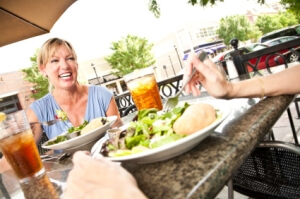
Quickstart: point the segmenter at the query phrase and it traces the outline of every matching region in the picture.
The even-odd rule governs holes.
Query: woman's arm
[[[42,135],[43,131],[41,125],[37,124],[33,124],[32,126],[31,124],[31,128],[34,135],[35,140],[37,144],[40,142]],[[27,118],[29,122],[29,123],[34,122],[39,122],[39,121],[35,113],[32,109],[29,108],[27,111]]]
[[[300,93],[300,87],[298,81],[300,78],[300,64],[291,68],[285,70],[277,73],[265,76],[258,76],[250,79],[237,82],[228,82],[222,74],[217,68],[215,64],[210,60],[206,60],[202,63],[195,54],[189,60],[188,64],[184,78],[187,78],[191,73],[192,67],[196,68],[198,73],[192,79],[186,87],[185,91],[188,93],[192,93],[199,96],[200,92],[196,85],[200,82],[210,95],[219,98],[225,98],[229,99],[231,98],[252,97],[275,96],[285,94],[295,94]]]
[[[116,102],[114,97],[112,97],[108,108],[106,112],[106,115],[109,116],[116,115],[118,117],[116,121],[113,125],[112,127],[118,127],[123,125],[120,115]]]

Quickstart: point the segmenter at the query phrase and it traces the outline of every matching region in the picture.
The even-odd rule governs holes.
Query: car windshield
[[[259,45],[255,46],[253,49],[252,47],[252,51],[255,51],[266,48],[267,47],[269,46],[266,45]]]
[[[255,44],[252,44],[246,47],[249,49],[250,53],[251,52],[262,49],[268,47],[268,45],[257,43],[253,43]]]
[[[295,39],[299,38],[296,36],[287,36],[285,37],[281,37],[271,40],[267,41],[266,44],[269,44],[267,45],[271,46],[282,43]]]
[[[300,34],[300,26],[297,26],[295,29],[298,35]]]
[[[240,53],[240,55],[241,55],[255,51],[268,47],[268,45],[257,43],[253,43],[255,44],[251,44],[246,46],[240,47],[238,48]],[[231,55],[230,55],[233,51],[232,49],[231,51],[227,53],[224,57],[224,60],[227,60],[231,58]]]

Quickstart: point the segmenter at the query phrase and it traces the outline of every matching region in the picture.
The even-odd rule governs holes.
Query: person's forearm
[[[260,81],[263,82],[263,80],[258,80],[257,78],[253,78],[251,79],[245,80],[238,82],[231,82],[231,87],[229,87],[228,96],[226,97],[230,98],[234,98],[253,97],[261,97],[264,95],[265,95],[262,87],[262,83],[258,82]]]
[[[274,96],[286,94],[296,94],[300,93],[300,87],[299,83],[300,77],[300,65],[298,65],[275,74],[264,77],[264,81],[266,92],[266,96]]]
[[[254,77],[250,79],[238,82],[232,82],[230,87],[228,87],[228,93],[227,97],[230,98],[252,97],[275,96],[286,94],[295,94],[300,93],[299,79],[300,75],[300,65],[290,68],[285,70],[281,72],[266,76],[260,76]]]

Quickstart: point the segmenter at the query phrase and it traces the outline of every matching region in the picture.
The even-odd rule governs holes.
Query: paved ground
[[[286,110],[281,117],[274,126],[273,128],[275,139],[294,143],[294,140],[289,120],[288,115]],[[292,103],[290,106],[291,113],[293,118],[294,125],[297,133],[298,141],[300,141],[300,119],[296,118],[298,116],[296,112],[295,103]],[[228,199],[228,191],[227,186],[224,187],[224,188],[215,199]],[[236,192],[234,192],[234,199],[251,199],[248,197],[240,194]],[[300,107],[300,103],[299,101],[299,105]]]

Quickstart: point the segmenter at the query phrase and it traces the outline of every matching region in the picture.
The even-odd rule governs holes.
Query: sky
[[[161,16],[157,19],[148,9],[148,4],[149,0],[116,0],[112,1],[92,0],[78,0],[66,10],[66,11],[55,24],[51,30],[50,33],[28,39],[8,45],[0,47],[0,74],[14,71],[31,66],[30,58],[43,43],[48,39],[54,37],[58,37],[69,41],[73,46],[78,56],[78,62],[108,55],[112,52],[110,49],[111,43],[121,39],[129,34],[144,37],[150,42],[154,42],[167,35],[178,30],[188,22],[199,21],[199,23],[235,14],[244,14],[246,9],[258,5],[255,0],[239,0],[237,4],[235,0],[225,0],[225,2],[220,2],[213,6],[208,6],[204,8],[198,5],[193,6],[187,3],[189,0],[157,0],[161,9]],[[268,2],[274,0],[266,0]]]

